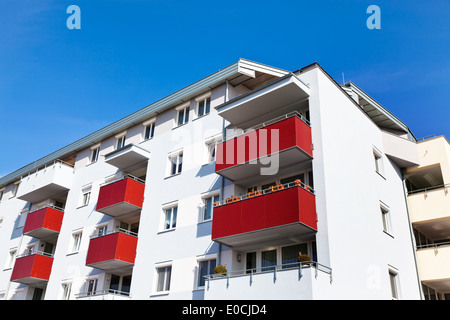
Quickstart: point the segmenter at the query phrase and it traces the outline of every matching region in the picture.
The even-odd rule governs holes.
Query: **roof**
[[[132,126],[142,122],[177,105],[189,100],[218,86],[227,82],[234,86],[242,84],[251,89],[255,88],[278,77],[282,76],[288,73],[287,71],[241,58],[236,62],[204,78],[157,101],[115,122],[92,133],[62,148],[19,169],[0,178],[0,188],[16,181],[25,175],[67,155],[89,147]]]

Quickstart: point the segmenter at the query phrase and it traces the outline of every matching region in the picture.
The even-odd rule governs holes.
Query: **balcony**
[[[101,186],[97,203],[96,210],[105,214],[116,217],[131,213],[140,210],[142,207],[144,195],[145,183],[139,179],[128,175],[117,181]]]
[[[245,196],[229,198],[221,203],[216,203],[213,212],[212,239],[227,246],[244,251],[249,250],[266,245],[271,246],[304,241],[313,239],[317,230],[317,221],[315,199],[313,190],[299,181],[295,181],[255,193],[251,193]]]
[[[59,234],[64,214],[63,209],[49,206],[28,213],[24,227],[23,234],[29,236],[41,239],[48,239],[53,237]]]
[[[418,247],[416,254],[417,256],[419,276],[422,282],[440,292],[450,292],[450,270],[448,266],[450,265],[450,242],[445,242],[445,243],[422,246]]]
[[[264,271],[256,269],[237,271],[231,271],[226,274],[212,275],[206,276],[204,300],[223,300],[231,298],[238,300],[309,300],[330,299],[332,291],[332,270],[328,267],[322,265],[316,262],[309,263],[295,263],[273,266],[270,270]]]
[[[242,128],[247,128],[255,126],[257,124],[278,116],[307,106],[310,88],[296,76],[292,74],[287,74],[230,100],[216,107],[219,115],[237,127]]]
[[[133,144],[129,144],[105,155],[105,162],[118,168],[124,171],[128,171],[132,168],[140,165],[148,160],[150,154],[149,151],[138,146]]]
[[[17,193],[17,198],[29,202],[36,203],[49,198],[53,198],[68,191],[71,188],[73,176],[73,166],[62,161],[58,160],[33,173],[29,173],[29,175],[22,178]]]
[[[215,166],[216,173],[236,183],[245,184],[252,182],[251,180],[258,177],[280,173],[286,168],[292,171],[292,166],[298,166],[312,158],[312,150],[311,129],[306,119],[296,113],[291,113],[262,124],[253,131],[225,141],[217,146],[216,167]]]
[[[105,289],[101,290],[97,290],[90,292],[84,292],[77,294],[76,295],[76,299],[79,300],[130,300],[131,298],[129,294],[129,292],[125,292],[109,289]]]
[[[129,272],[134,265],[138,238],[136,234],[131,232],[125,231],[120,230],[104,235],[91,237],[85,265],[87,266],[118,274]]]
[[[31,285],[41,285],[46,283],[49,279],[52,267],[53,261],[53,256],[49,254],[41,252],[35,252],[30,254],[17,257],[15,262],[13,271],[11,277],[10,281]]]
[[[450,219],[450,184],[445,185],[441,185],[413,191],[409,192],[407,199],[412,223],[420,223],[435,220]]]

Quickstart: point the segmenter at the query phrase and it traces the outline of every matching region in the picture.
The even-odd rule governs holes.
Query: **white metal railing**
[[[250,281],[255,276],[259,274],[270,273],[274,273],[274,277],[276,278],[276,273],[285,271],[290,270],[298,270],[301,276],[302,269],[307,268],[314,268],[315,275],[316,279],[319,271],[328,274],[329,274],[331,284],[332,280],[332,270],[331,268],[314,261],[308,261],[304,262],[295,262],[277,265],[261,267],[257,268],[247,269],[232,271],[228,271],[224,273],[211,274],[204,276],[209,288],[209,281],[227,278],[228,282],[230,278],[237,277],[241,277],[245,276],[250,277]]]
[[[90,239],[92,239],[108,235],[120,232],[121,233],[127,234],[136,237],[138,237],[138,233],[125,229],[118,227],[119,228],[115,228],[112,230],[106,231],[104,232],[100,231],[97,229],[91,234]]]
[[[130,297],[130,293],[128,292],[118,290],[110,289],[101,289],[99,290],[95,290],[83,292],[76,294],[75,295],[76,298],[81,298],[93,296],[98,296],[102,295],[103,296],[111,294],[114,295],[125,296]]]
[[[16,257],[16,258],[20,258],[37,254],[53,258],[53,254],[44,252],[43,251],[35,250],[34,249],[30,251],[27,251],[17,256]]]
[[[236,138],[250,133],[251,132],[258,130],[273,124],[294,116],[298,117],[302,121],[309,126],[310,126],[310,122],[302,115],[298,112],[297,111],[293,111],[288,113],[269,120],[259,124],[250,128],[245,132],[239,133],[237,133],[226,138],[223,142],[225,142]]]
[[[105,182],[102,184],[100,184],[100,188],[101,187],[120,181],[126,179],[130,179],[134,180],[143,184],[145,184],[145,180],[141,179],[130,174],[127,174],[123,176],[110,181]]]
[[[440,189],[444,189],[445,192],[448,192],[448,188],[450,187],[450,184],[441,184],[443,185],[438,185],[425,188],[408,191],[408,195],[418,193],[425,193],[425,195],[428,191]]]
[[[450,246],[450,241],[446,241],[444,242],[432,243],[424,244],[420,244],[416,245],[416,249],[421,249],[434,248],[436,251],[439,247],[446,246]]]
[[[39,208],[33,210],[28,213],[29,214],[33,213],[40,210],[47,208],[50,208],[64,212],[64,208],[58,207],[54,205],[50,204],[48,204],[41,207],[37,207]]]
[[[228,204],[247,199],[253,198],[274,192],[296,187],[300,187],[309,192],[313,194],[315,193],[314,189],[310,186],[305,184],[299,179],[295,180],[295,181],[283,184],[278,184],[262,190],[258,190],[251,192],[247,192],[247,194],[239,196],[232,196],[223,200],[214,202],[214,207]]]

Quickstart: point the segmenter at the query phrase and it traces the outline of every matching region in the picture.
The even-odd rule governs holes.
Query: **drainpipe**
[[[407,215],[409,228],[410,229],[411,245],[412,247],[415,266],[417,279],[418,283],[421,300],[424,300],[423,292],[422,290],[422,286],[418,270],[418,266],[416,253],[415,242],[415,238],[413,233],[412,224],[410,218],[409,208],[408,205],[406,189],[407,190],[406,184],[405,173],[405,169],[401,169],[402,179],[404,198],[406,206]]]
[[[223,197],[224,191],[224,187],[225,179],[222,175],[221,178],[221,182],[220,199],[221,203],[223,201],[224,195]],[[224,142],[226,138],[225,121],[224,117],[222,120],[222,141]],[[221,265],[221,261],[222,245],[220,242],[219,244],[217,264],[220,265]],[[229,87],[229,83],[227,79],[226,81],[225,96],[224,102],[227,102],[228,100]]]

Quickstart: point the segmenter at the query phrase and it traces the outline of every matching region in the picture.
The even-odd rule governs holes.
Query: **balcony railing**
[[[30,252],[27,252],[16,257],[16,259],[11,277],[11,281],[32,285],[48,281],[50,276],[51,271],[53,262],[53,255],[45,252],[39,251],[34,251]]]
[[[310,161],[313,157],[311,129],[306,119],[297,113],[290,113],[261,124],[253,130],[232,137],[217,145],[217,151],[215,161],[215,172],[234,182],[239,181],[239,184],[251,184],[246,182],[263,179],[268,174],[281,174],[283,170],[287,171],[303,162]]]
[[[239,196],[232,196],[221,201],[214,201],[214,208],[219,206],[237,202],[239,201],[257,197],[282,190],[291,188],[296,187],[300,187],[314,195],[315,191],[311,186],[304,183],[299,179],[298,179],[293,182],[282,184],[278,184],[262,190],[260,191],[247,192],[246,194]]]
[[[91,237],[86,260],[86,265],[92,267],[111,272],[122,272],[131,269],[134,265],[138,238],[136,233],[121,229],[113,230],[113,231],[100,234],[94,233]]]
[[[138,212],[142,207],[144,195],[145,181],[131,175],[127,175],[123,177],[106,183],[101,185],[97,203],[96,210],[105,214],[115,217],[134,212]]]
[[[248,269],[235,271],[229,271],[226,273],[209,275],[205,276],[205,300],[215,300],[228,299],[230,296],[237,300],[246,299],[244,300],[277,299],[287,300],[290,299],[302,300],[313,299],[326,299],[331,287],[333,279],[332,269],[314,261],[302,262],[289,263],[261,268]]]
[[[74,166],[61,160],[57,160],[52,163],[45,165],[46,166],[30,173],[26,176],[23,176],[19,185],[17,192],[17,198],[26,201],[36,203],[68,191],[72,185]]]
[[[268,246],[273,245],[273,241],[281,242],[290,241],[294,239],[305,241],[313,239],[317,231],[317,219],[314,190],[298,180],[289,183],[277,185],[265,190],[253,192],[239,197],[231,197],[220,202],[216,202],[213,213],[212,234],[212,240],[240,250],[248,250],[266,244]]]
[[[110,289],[100,289],[102,290],[97,290],[75,294],[76,299],[93,300],[127,300],[131,298],[130,293],[128,292]]]
[[[35,210],[28,213],[26,221],[23,230],[23,234],[37,238],[42,239],[46,239],[53,236],[57,235],[60,231],[64,214],[64,209],[52,205],[48,205],[41,208]]]

